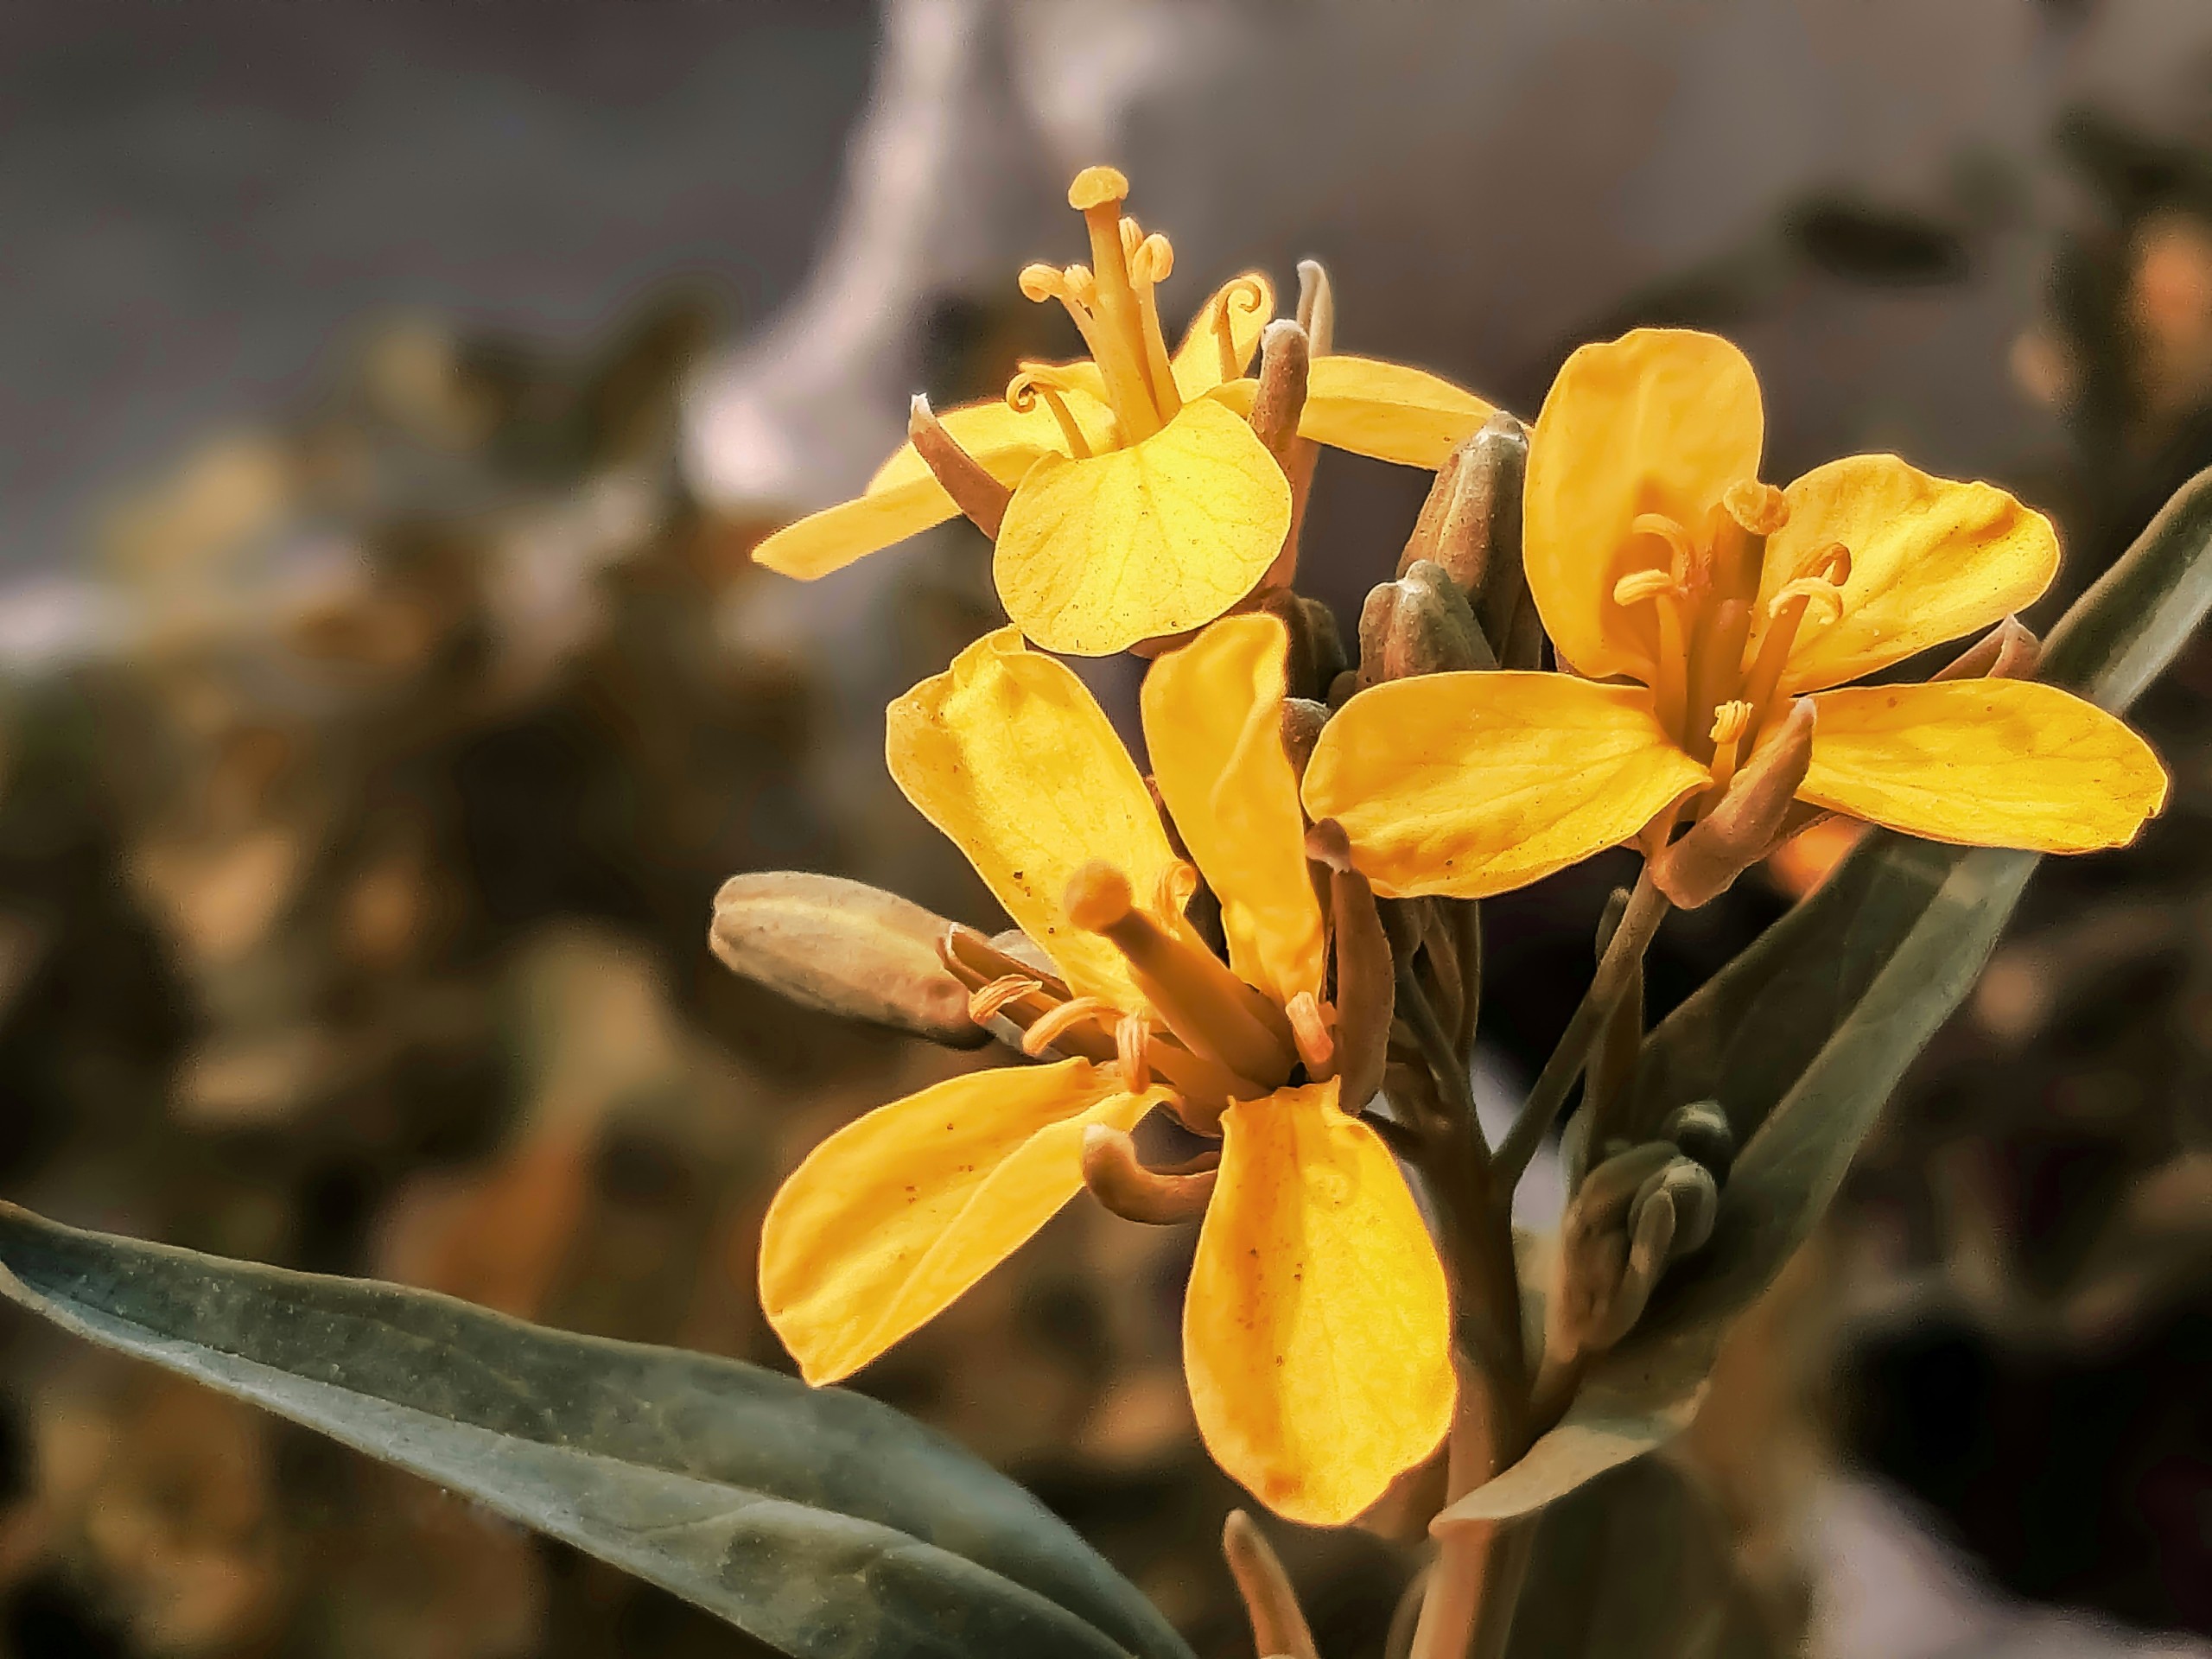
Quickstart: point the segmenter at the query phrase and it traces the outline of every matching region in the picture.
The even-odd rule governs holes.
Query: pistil
[[[1122,237],[1121,207],[1128,194],[1127,179],[1115,168],[1096,166],[1080,172],[1070,188],[1068,202],[1084,215],[1091,248],[1093,290],[1088,309],[1096,326],[1084,331],[1095,360],[1102,372],[1126,443],[1137,442],[1161,429],[1166,417],[1150,379],[1144,309],[1133,282]]]
[[[1135,906],[1129,883],[1121,871],[1096,860],[1077,871],[1069,883],[1064,908],[1073,925],[1108,938],[1128,960],[1139,987],[1173,1032],[1190,1050],[1266,1087],[1278,1086],[1289,1077],[1295,1061],[1287,1021],[1280,1011],[1208,951],[1173,934]]]

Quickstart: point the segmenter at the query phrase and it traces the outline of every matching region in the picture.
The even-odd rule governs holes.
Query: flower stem
[[[1622,995],[1669,908],[1669,901],[1656,887],[1648,862],[1638,880],[1622,918],[1584,996],[1511,1128],[1499,1147],[1495,1160],[1497,1190],[1509,1196],[1582,1072],[1605,1020]]]

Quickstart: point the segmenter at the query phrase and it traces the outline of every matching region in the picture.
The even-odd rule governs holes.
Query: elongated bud
[[[1319,1650],[1281,1562],[1249,1515],[1240,1510],[1230,1510],[1224,1525],[1223,1549],[1249,1617],[1255,1652],[1268,1659],[1319,1659]]]
[[[1268,324],[1262,334],[1260,368],[1249,423],[1254,432],[1287,473],[1292,446],[1295,440],[1307,392],[1309,369],[1309,341],[1305,329],[1293,319],[1279,319]]]
[[[1783,833],[1796,792],[1808,770],[1815,719],[1815,704],[1808,697],[1794,703],[1787,718],[1732,776],[1719,803],[1681,838],[1660,850],[1649,866],[1656,885],[1675,905],[1686,909],[1700,906],[1727,888],[1745,868],[1765,855]]]
[[[1360,621],[1359,688],[1419,675],[1497,667],[1496,660],[1479,630],[1465,597],[1438,563],[1419,560],[1395,582],[1377,586],[1368,596]]]
[[[1307,857],[1328,871],[1338,1020],[1339,1102],[1346,1112],[1359,1111],[1382,1089],[1395,997],[1395,961],[1377,902],[1367,879],[1351,867],[1348,838],[1337,821],[1326,818],[1307,831]]]
[[[1153,1224],[1170,1224],[1192,1219],[1204,1213],[1217,1180],[1219,1153],[1205,1154],[1192,1166],[1178,1171],[1155,1171],[1142,1165],[1130,1135],[1103,1123],[1086,1127],[1080,1152],[1084,1184],[1106,1209],[1122,1218]]]
[[[919,455],[958,508],[988,537],[995,541],[1013,493],[963,449],[935,416],[925,396],[915,394],[910,406],[909,436]]]
[[[1655,1142],[1632,1147],[1594,1165],[1568,1205],[1560,1227],[1554,1293],[1546,1304],[1545,1363],[1563,1364],[1584,1350],[1607,1345],[1599,1336],[1611,1326],[1616,1302],[1630,1263],[1631,1211],[1643,1184],[1678,1156],[1672,1146]]]
[[[716,955],[729,969],[803,1005],[918,1034],[950,1046],[971,1049],[988,1040],[990,1033],[969,1015],[969,986],[944,968],[936,949],[950,924],[906,899],[848,879],[799,872],[766,872],[737,875],[724,884],[715,899],[709,943]]]
[[[1503,664],[1527,594],[1522,563],[1522,505],[1528,450],[1527,430],[1511,415],[1499,411],[1451,454],[1440,473],[1398,565],[1401,576],[1421,559],[1440,563],[1471,601],[1478,624],[1494,656]]]
[[[1324,703],[1306,698],[1287,698],[1282,705],[1281,725],[1284,750],[1294,772],[1301,781],[1310,759],[1332,710]]]
[[[1983,677],[2025,679],[2032,676],[2039,662],[2041,645],[2037,637],[2014,617],[2007,617],[1960,657],[1929,677],[1933,682]]]

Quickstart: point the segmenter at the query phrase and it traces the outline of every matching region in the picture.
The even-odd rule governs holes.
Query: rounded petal
[[[1434,470],[1495,411],[1492,404],[1444,379],[1416,368],[1355,356],[1333,354],[1314,359],[1310,367],[1307,397],[1300,420],[1300,435],[1334,448],[1388,461]]]
[[[1799,479],[1784,492],[1790,507],[1789,524],[1768,541],[1760,597],[1763,607],[1810,556],[1835,543],[1844,543],[1852,556],[1840,619],[1823,623],[1807,616],[1780,682],[1784,693],[1821,689],[1862,677],[1935,645],[1984,629],[2038,598],[2057,572],[2060,549],[2050,521],[1993,486],[1938,480],[1891,455],[1861,455],[1829,462]]]
[[[1186,402],[1198,398],[1221,384],[1243,377],[1274,312],[1274,286],[1263,274],[1249,271],[1222,286],[1198,309],[1172,359],[1172,372],[1181,397]],[[1224,364],[1221,321],[1224,306],[1227,313],[1229,362]]]
[[[1357,866],[1385,896],[1440,893],[1473,899],[1523,886],[1635,835],[1651,817],[1709,779],[1709,773],[1666,738],[1643,687],[1602,685],[1560,674],[1498,671],[1429,675],[1389,683],[1357,694],[1325,727],[1304,777],[1303,800],[1312,818],[1336,817],[1349,836]]]
[[[2150,745],[2117,718],[2060,688],[2024,681],[1973,679],[1929,684],[1851,688],[1819,694],[1811,762],[1799,798],[1928,839],[2046,852],[2082,852],[2123,845],[2165,804],[2169,779]]]
[[[1729,485],[1758,474],[1764,421],[1756,376],[1741,351],[1719,336],[1684,330],[1638,329],[1609,343],[1584,346],[1570,357],[1549,391],[1532,435],[1524,499],[1524,545],[1528,584],[1560,656],[1586,676],[1600,678],[1625,674],[1649,681],[1657,645],[1649,606],[1623,607],[1611,596],[1620,576],[1667,563],[1667,550],[1652,537],[1631,537],[1630,525],[1641,513],[1661,513],[1697,534]]]
[[[941,411],[939,421],[956,442],[1002,484],[1017,486],[1038,455],[1066,453],[1065,441],[1056,417],[1043,403],[1026,411],[1017,411],[1001,397]],[[1074,390],[1063,394],[1063,401],[1093,450],[1110,446],[1114,427],[1101,380],[1096,397]],[[868,482],[867,495],[879,495],[933,476],[911,442],[894,452]],[[1092,370],[1086,362],[1069,367]]]
[[[1281,739],[1288,638],[1281,623],[1269,615],[1226,617],[1154,663],[1142,684],[1142,716],[1155,779],[1180,836],[1219,899],[1231,965],[1239,976],[1282,1005],[1299,991],[1321,992],[1325,941],[1322,918],[1306,862],[1298,781]]]
[[[1039,461],[1015,491],[1001,529],[994,569],[1001,600],[1021,630],[1045,649],[1083,655],[1111,654],[1144,639],[1183,632],[1218,617],[1249,593],[1281,551],[1290,521],[1290,491],[1283,474],[1247,424],[1211,398],[1189,404],[1164,429],[1134,446],[1078,461],[1050,454]]]
[[[776,1194],[763,1225],[760,1289],[766,1314],[812,1384],[848,1376],[943,1310],[1039,1229],[1082,1186],[1081,1141],[1091,1122],[1132,1129],[1157,1097],[1124,1093],[1118,1071],[1077,1058],[1050,1066],[1005,1068],[960,1076],[867,1114],[817,1146]]]
[[[1125,873],[1140,898],[1148,898],[1176,860],[1143,779],[1093,696],[1065,664],[1025,648],[1016,630],[1007,627],[968,646],[946,672],[920,683],[887,710],[887,758],[892,775],[914,805],[960,848],[1019,926],[1050,954],[1077,993],[1100,996],[1127,1010],[1145,1006],[1122,956],[1103,937],[1071,927],[1061,909],[1070,877],[1090,859],[1103,859]]]
[[[925,476],[822,510],[773,532],[753,548],[753,559],[769,569],[801,580],[814,580],[958,515],[958,508],[933,477]],[[1024,471],[1035,456],[1033,451],[1023,460]]]
[[[1396,1476],[1429,1455],[1446,1432],[1454,1401],[1446,1282],[1435,1249],[1392,1155],[1370,1128],[1340,1111],[1333,1081],[1230,1105],[1224,1117],[1221,1173],[1204,1221],[1186,1294],[1184,1324],[1185,1363],[1199,1429],[1215,1461],[1281,1515],[1310,1524],[1343,1524],[1372,1504]]]

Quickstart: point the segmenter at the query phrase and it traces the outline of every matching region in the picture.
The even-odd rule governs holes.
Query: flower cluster
[[[996,586],[1011,620],[890,708],[887,763],[906,796],[969,857],[1020,931],[995,939],[953,926],[936,944],[971,1018],[1035,1064],[962,1075],[865,1116],[817,1147],[777,1196],[761,1246],[762,1301],[810,1382],[846,1377],[944,1308],[1084,1189],[1134,1219],[1201,1219],[1183,1318],[1185,1365],[1199,1430],[1221,1465],[1282,1514],[1319,1523],[1352,1519],[1442,1440],[1471,1367],[1521,1365],[1518,1318],[1483,1351],[1480,1274],[1452,1238],[1453,1195],[1408,1185],[1427,1125],[1459,1123],[1465,1167],[1508,1190],[1529,1146],[1484,1147],[1461,1110],[1479,952],[1471,904],[1625,843],[1647,862],[1600,980],[1611,998],[1668,905],[1702,904],[1781,842],[1829,813],[1951,842],[2075,853],[2126,843],[2165,800],[2166,774],[2141,738],[2087,701],[2024,677],[2033,641],[2011,620],[2053,580],[2059,549],[2050,522],[1992,486],[1937,480],[1888,454],[1848,457],[1777,488],[1761,480],[1764,415],[1751,366],[1729,342],[1701,333],[1643,329],[1571,356],[1528,435],[1480,398],[1417,370],[1334,353],[1326,283],[1308,271],[1296,319],[1273,320],[1273,288],[1249,274],[1215,292],[1171,354],[1154,296],[1174,264],[1168,242],[1123,214],[1126,181],[1100,167],[1074,181],[1092,263],[1024,270],[1022,293],[1066,307],[1090,354],[1075,364],[1025,365],[1002,400],[934,414],[918,400],[910,442],[856,499],[789,526],[758,550],[772,568],[810,578],[962,512],[993,536]],[[1669,1145],[1626,1149],[1580,1201],[1549,1363],[1618,1338],[1666,1262],[1703,1243],[1726,1159],[1693,1141],[1726,1132],[1692,1112]],[[1404,569],[1370,600],[1356,668],[1290,586],[1316,443],[1441,472]],[[1154,657],[1141,696],[1148,778],[1059,653],[1105,654],[1135,646]],[[1134,1133],[1155,1111],[1219,1147],[1192,1163],[1147,1166]],[[1950,639],[1998,631],[1932,683],[1855,684]],[[1540,1136],[1586,1055],[1532,1097],[1526,1134]],[[1593,1044],[1608,1006],[1574,1028]]]

